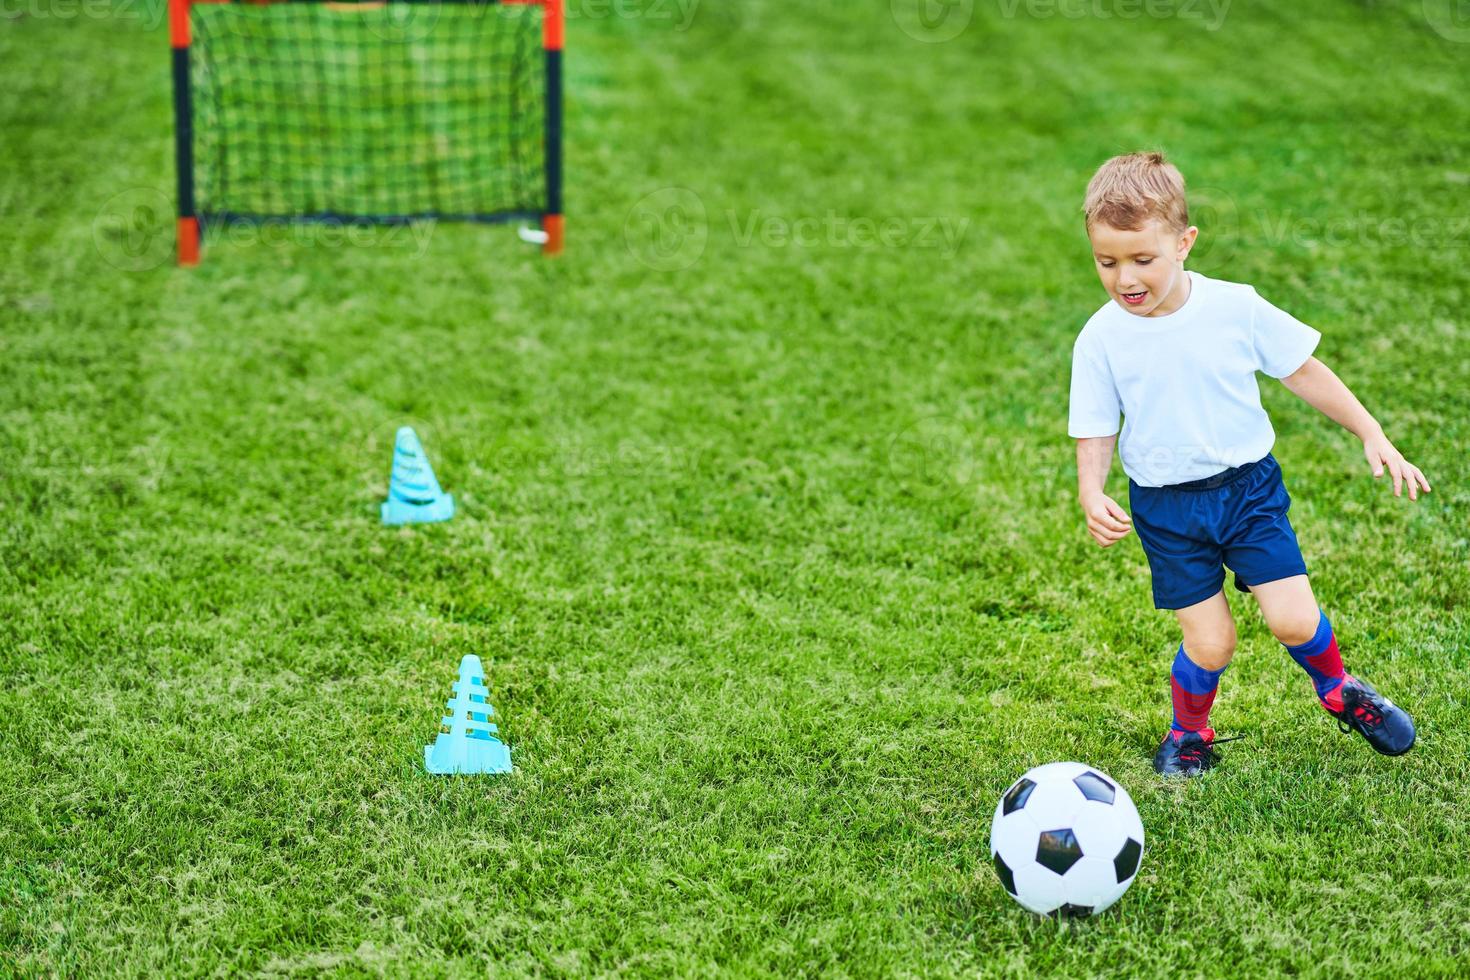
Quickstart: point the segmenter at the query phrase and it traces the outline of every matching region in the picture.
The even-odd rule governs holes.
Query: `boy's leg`
[[[1223,670],[1233,657],[1237,640],[1236,629],[1225,593],[1221,590],[1202,602],[1174,611],[1182,630],[1184,646],[1193,661],[1208,670]]]
[[[1171,727],[1175,732],[1207,732],[1207,740],[1214,735],[1208,726],[1208,715],[1216,696],[1220,676],[1234,655],[1237,638],[1234,621],[1222,590],[1203,602],[1175,611],[1184,636],[1171,670],[1171,687],[1174,715]]]
[[[1234,654],[1236,639],[1235,627],[1226,598],[1222,590],[1205,601],[1175,611],[1184,634],[1184,641],[1176,653],[1170,676],[1173,713],[1171,727],[1155,755],[1155,770],[1164,775],[1197,775],[1212,764],[1214,733],[1208,724],[1208,715],[1216,696],[1220,677]]]
[[[1344,724],[1344,731],[1355,730],[1361,733],[1377,751],[1391,756],[1409,751],[1417,736],[1410,716],[1364,681],[1345,673],[1336,639],[1329,620],[1318,606],[1306,575],[1298,575],[1249,587],[1257,600],[1268,626],[1294,659],[1310,676],[1322,706]]]
[[[1329,621],[1318,605],[1307,575],[1298,575],[1251,587],[1268,627],[1293,658],[1310,676],[1318,697],[1325,708],[1334,713],[1342,710],[1341,686],[1346,677],[1335,637]]]

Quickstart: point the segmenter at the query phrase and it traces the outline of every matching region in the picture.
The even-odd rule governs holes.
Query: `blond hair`
[[[1083,208],[1088,229],[1100,223],[1125,231],[1139,231],[1149,220],[1157,219],[1174,231],[1183,233],[1190,225],[1184,178],[1180,171],[1159,152],[1142,152],[1115,157],[1101,166],[1089,183]]]

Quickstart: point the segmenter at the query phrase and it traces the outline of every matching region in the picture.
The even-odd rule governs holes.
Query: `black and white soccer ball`
[[[991,834],[991,855],[1002,886],[1023,906],[1034,913],[1082,916],[1098,913],[1111,906],[1126,892],[1138,873],[1143,853],[1144,831],[1138,812],[1128,793],[1115,781],[1093,768],[1076,762],[1058,762],[1030,769],[1006,791],[996,807]]]

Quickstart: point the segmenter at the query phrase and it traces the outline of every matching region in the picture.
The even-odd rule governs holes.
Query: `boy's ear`
[[[1199,233],[1199,228],[1196,226],[1191,226],[1184,232],[1179,241],[1178,252],[1178,261],[1182,262],[1186,260],[1191,252],[1197,240]]]

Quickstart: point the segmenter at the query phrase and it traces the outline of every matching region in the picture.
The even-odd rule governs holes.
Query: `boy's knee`
[[[1190,660],[1207,670],[1216,671],[1226,666],[1234,656],[1237,642],[1237,637],[1233,625],[1229,628],[1212,634],[1185,638],[1184,645],[1185,651]]]
[[[1299,646],[1307,643],[1315,637],[1321,620],[1320,611],[1314,610],[1309,614],[1303,612],[1280,617],[1269,625],[1273,634],[1281,644],[1288,646]]]
[[[1192,646],[1186,643],[1185,647],[1187,656],[1194,662],[1206,670],[1217,671],[1228,665],[1235,652],[1235,646],[1232,642],[1228,644],[1220,643],[1198,643]]]

